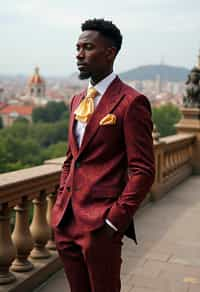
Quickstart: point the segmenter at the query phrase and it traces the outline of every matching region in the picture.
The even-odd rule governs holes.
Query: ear
[[[117,52],[116,48],[114,47],[108,47],[106,51],[106,55],[108,60],[111,61],[113,61],[115,59]]]

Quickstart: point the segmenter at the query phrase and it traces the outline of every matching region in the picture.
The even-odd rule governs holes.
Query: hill
[[[187,80],[187,75],[188,75],[190,71],[186,68],[166,65],[148,65],[144,66],[141,66],[131,70],[119,74],[120,78],[126,81],[137,80],[155,80],[156,76],[160,75],[161,80],[167,80],[172,82],[185,81]]]

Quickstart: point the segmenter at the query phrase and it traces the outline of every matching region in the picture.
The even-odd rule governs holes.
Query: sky
[[[81,23],[90,18],[104,18],[113,21],[120,29],[123,36],[123,41],[122,48],[116,60],[115,67],[115,71],[118,73],[143,65],[164,63],[170,65],[186,67],[190,69],[197,63],[197,57],[200,47],[200,0],[125,0],[121,1],[113,0],[101,0],[101,1],[89,0],[0,0],[0,33],[1,37],[0,46],[0,74],[31,74],[36,66],[39,66],[42,75],[57,76],[67,76],[76,71],[76,62],[75,58],[76,50],[76,43],[81,31],[80,29]]]

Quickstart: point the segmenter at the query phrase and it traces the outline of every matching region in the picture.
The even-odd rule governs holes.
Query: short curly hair
[[[95,19],[90,19],[85,21],[81,26],[82,31],[91,30],[97,31],[101,33],[103,36],[111,41],[113,46],[116,48],[116,53],[118,53],[121,48],[122,42],[122,36],[120,31],[117,27],[117,26],[112,23],[112,21],[107,21],[103,19],[99,19],[93,18]]]

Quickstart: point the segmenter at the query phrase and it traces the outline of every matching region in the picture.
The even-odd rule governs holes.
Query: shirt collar
[[[90,80],[89,83],[88,88],[93,87],[101,94],[99,95],[103,95],[109,86],[116,77],[116,74],[113,72],[111,73],[102,80],[99,82],[94,86],[90,83],[92,82]]]

